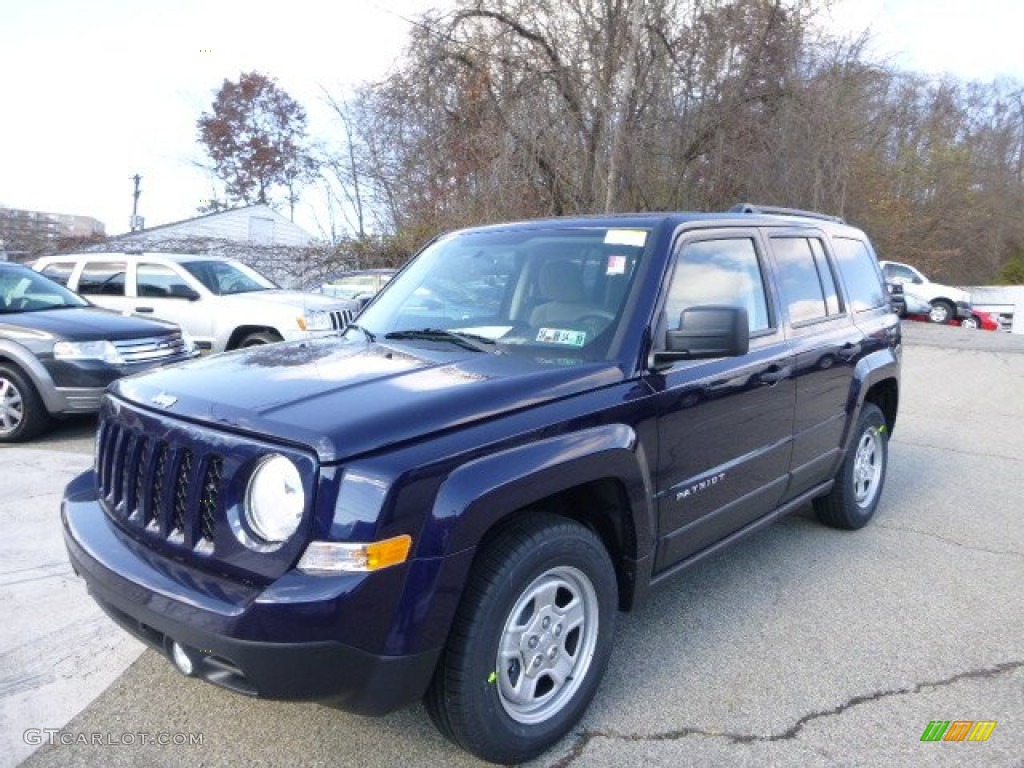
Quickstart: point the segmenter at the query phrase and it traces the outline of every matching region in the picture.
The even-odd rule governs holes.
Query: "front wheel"
[[[865,403],[860,414],[849,451],[837,473],[834,485],[829,494],[814,500],[813,504],[818,517],[821,522],[832,527],[849,530],[859,529],[868,523],[876,511],[885,479],[887,464],[888,431],[885,419],[880,409],[872,403]]]
[[[0,442],[12,442],[28,440],[43,431],[49,422],[50,417],[41,398],[30,380],[18,369],[11,365],[0,365]]]
[[[475,565],[455,619],[447,646],[423,703],[441,733],[480,758],[499,763],[518,763],[534,758],[565,735],[581,717],[599,685],[610,654],[617,607],[617,586],[614,567],[602,541],[589,529],[573,521],[542,513],[525,513],[486,544]]]
[[[929,313],[929,319],[933,322],[939,324],[945,324],[950,322],[956,318],[956,309],[949,301],[941,299],[935,299],[931,304],[931,309]]]
[[[961,327],[967,329],[980,329],[980,324],[976,316],[971,315],[961,320]]]

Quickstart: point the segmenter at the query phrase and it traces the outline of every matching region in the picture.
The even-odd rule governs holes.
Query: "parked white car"
[[[68,287],[97,305],[127,313],[169,321],[185,329],[202,352],[213,352],[339,332],[352,320],[358,305],[352,301],[278,288],[273,282],[241,262],[207,256],[163,253],[83,253],[43,257],[32,265],[36,270]]]
[[[889,261],[879,261],[886,281],[904,285],[904,293],[907,298],[908,314],[915,314],[911,309],[911,297],[916,297],[931,306],[928,313],[930,319],[937,323],[947,323],[959,318],[967,318],[972,316],[970,294],[962,289],[933,282],[917,269],[907,264]]]

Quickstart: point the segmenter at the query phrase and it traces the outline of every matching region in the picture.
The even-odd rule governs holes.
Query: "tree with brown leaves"
[[[306,127],[306,111],[275,83],[274,79],[258,72],[241,73],[237,83],[226,79],[214,99],[211,112],[202,114],[198,122],[199,137],[213,161],[213,171],[224,183],[228,202],[271,203],[276,192],[283,197],[293,210],[300,187],[312,177],[315,165],[305,147]]]

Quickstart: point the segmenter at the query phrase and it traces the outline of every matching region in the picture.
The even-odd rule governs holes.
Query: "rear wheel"
[[[40,433],[48,424],[50,417],[35,387],[19,369],[11,365],[0,365],[0,442],[15,442],[29,439]]]
[[[952,303],[947,300],[941,299],[937,299],[930,303],[932,307],[929,313],[929,318],[932,322],[940,324],[948,323],[954,319],[956,310]]]
[[[864,403],[850,449],[836,476],[834,485],[829,494],[814,500],[814,507],[820,521],[832,527],[849,530],[858,529],[867,524],[874,514],[879,502],[886,475],[888,432],[884,417],[880,409],[872,403]]]
[[[501,532],[482,550],[469,580],[446,647],[423,703],[435,724],[451,740],[483,759],[501,763],[519,763],[534,758],[566,734],[581,717],[597,688],[610,655],[617,605],[617,588],[614,567],[600,539],[592,531],[575,522],[547,514],[527,513]]]

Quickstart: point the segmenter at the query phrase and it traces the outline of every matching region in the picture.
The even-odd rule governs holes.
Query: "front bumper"
[[[378,653],[330,638],[330,626],[341,621],[358,634],[358,618],[375,609],[374,590],[403,590],[408,563],[373,574],[379,584],[369,584],[371,576],[363,573],[313,578],[293,571],[269,585],[256,586],[232,581],[158,558],[110,522],[92,493],[89,472],[69,485],[62,507],[64,538],[71,564],[99,605],[123,628],[158,651],[170,655],[172,643],[180,644],[193,663],[195,676],[238,693],[274,699],[317,700],[364,715],[381,715],[417,701],[425,693],[442,648],[438,647],[403,655]]]
[[[67,361],[48,359],[42,364],[50,382],[40,380],[38,388],[48,412],[54,415],[95,412],[99,410],[102,397],[108,385],[118,379],[164,366],[193,359],[192,354],[148,362],[116,365],[97,360],[85,360]]]

